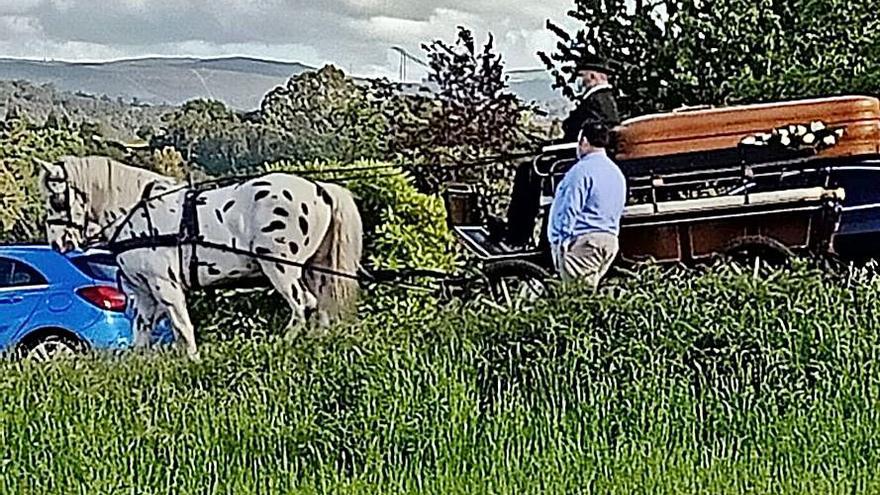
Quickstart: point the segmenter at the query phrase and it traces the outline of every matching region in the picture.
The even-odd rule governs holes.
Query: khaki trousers
[[[598,285],[600,279],[607,273],[619,250],[618,237],[612,233],[588,233],[562,244],[551,246],[554,265],[564,281],[576,279],[585,280],[594,290]]]

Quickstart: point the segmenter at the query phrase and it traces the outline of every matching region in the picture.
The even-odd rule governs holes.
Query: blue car
[[[19,356],[42,360],[58,354],[70,354],[89,349],[125,349],[133,344],[132,322],[126,313],[126,297],[117,287],[117,267],[113,256],[104,252],[74,252],[63,255],[46,246],[0,246],[0,349],[13,352]],[[174,340],[166,319],[154,331],[153,340],[163,344]]]

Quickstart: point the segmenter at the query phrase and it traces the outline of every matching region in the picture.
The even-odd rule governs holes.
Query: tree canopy
[[[296,153],[297,145],[290,137],[275,129],[246,120],[220,102],[208,100],[192,100],[180,108],[163,116],[163,124],[157,133],[150,135],[150,149],[157,151],[173,148],[179,151],[186,162],[191,163],[212,174],[229,173],[252,168],[270,160],[291,156]]]
[[[613,60],[618,71],[615,83],[621,91],[620,106],[625,116],[664,111],[686,105],[723,105],[849,93],[880,94],[880,10],[872,2],[847,2],[839,0],[764,0],[757,2],[738,0],[701,1],[697,0],[661,0],[632,2],[628,0],[574,0],[574,7],[567,15],[581,27],[570,33],[548,20],[548,27],[558,38],[556,50],[539,54],[555,80],[554,86],[571,99],[577,98],[572,88],[574,62],[585,53],[596,54]]]

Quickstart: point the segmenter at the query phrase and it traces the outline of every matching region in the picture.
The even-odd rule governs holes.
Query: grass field
[[[413,310],[414,299],[366,303],[360,322],[329,337],[291,342],[272,333],[247,339],[217,334],[206,336],[202,363],[192,364],[174,353],[102,357],[44,366],[8,363],[1,366],[0,493],[238,493],[774,493],[875,493],[880,491],[880,283],[862,275],[835,280],[803,268],[756,278],[725,266],[705,273],[646,269],[635,278],[612,283],[596,296],[565,291],[529,310],[509,315],[465,306]]]

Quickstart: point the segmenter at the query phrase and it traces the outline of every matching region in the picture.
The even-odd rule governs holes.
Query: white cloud
[[[16,15],[4,15],[0,17],[0,39],[7,39],[11,40],[25,38],[33,38],[39,36],[40,29],[35,19],[26,16]]]
[[[299,61],[313,65],[332,62],[360,74],[396,74],[397,57],[389,48],[398,44],[416,55],[422,55],[421,44],[437,38],[453,41],[459,24],[472,29],[479,42],[491,31],[510,68],[538,67],[537,50],[552,49],[555,38],[544,28],[547,17],[562,22],[572,0],[354,0],[88,0],[0,0],[0,56],[96,60],[108,57],[159,55],[183,55],[206,56],[235,54]]]
[[[6,15],[21,14],[31,12],[43,2],[43,0],[0,0],[0,15]]]

